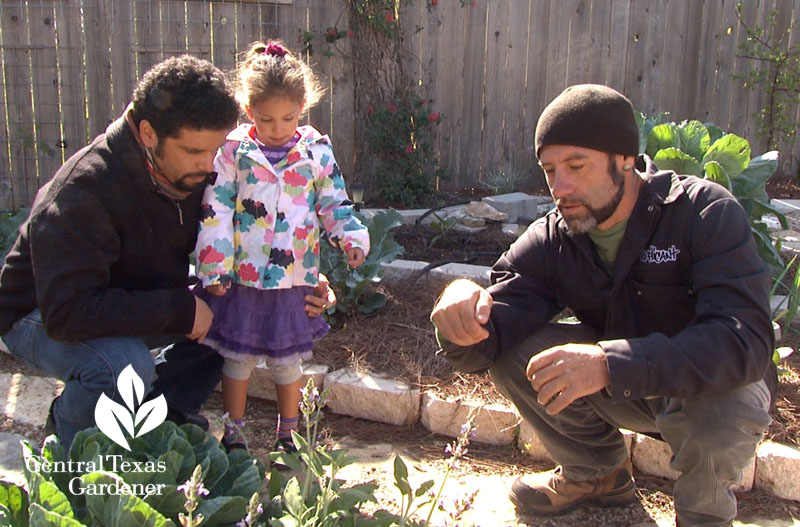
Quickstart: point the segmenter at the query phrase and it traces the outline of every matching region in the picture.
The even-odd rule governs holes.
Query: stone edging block
[[[350,368],[345,368],[330,373],[325,377],[324,386],[328,393],[327,406],[335,413],[396,425],[414,424],[419,420],[421,396],[419,389],[411,388],[404,382],[382,378],[369,374],[356,372]]]
[[[276,390],[272,375],[266,364],[262,360],[253,371],[250,378],[248,386],[248,396],[276,401]],[[329,366],[321,364],[308,363],[302,365],[302,377],[303,387],[307,382],[309,377],[313,377],[315,385],[322,392],[325,377],[330,370]]]
[[[442,399],[431,393],[425,393],[422,397],[421,422],[429,431],[452,437],[456,437],[460,434],[462,425],[466,422],[471,412],[477,412],[475,421],[476,429],[472,441],[496,445],[505,445],[513,442],[520,418],[514,410],[508,406],[496,404],[492,405],[482,405],[478,403]]]
[[[796,477],[800,469],[800,449],[791,446],[770,442],[763,442],[757,450],[757,467],[755,477],[755,486],[764,489],[778,497],[786,499],[800,501],[800,478]]]

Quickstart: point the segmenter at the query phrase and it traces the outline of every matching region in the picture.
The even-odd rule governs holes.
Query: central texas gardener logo
[[[145,392],[144,383],[129,364],[120,374],[117,380],[117,389],[125,405],[121,405],[102,393],[95,407],[95,420],[98,427],[108,438],[127,450],[131,450],[123,430],[132,438],[141,436],[152,430],[165,421],[167,413],[167,404],[163,395],[148,401],[142,402]]]

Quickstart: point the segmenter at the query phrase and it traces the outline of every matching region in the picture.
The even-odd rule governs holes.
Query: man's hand
[[[314,318],[318,316],[323,312],[335,305],[337,301],[334,291],[330,287],[329,281],[325,275],[320,273],[318,278],[320,283],[313,289],[313,294],[304,296],[305,303],[305,311],[309,317]]]
[[[211,326],[214,317],[213,313],[207,304],[201,299],[195,296],[195,309],[194,324],[191,333],[187,334],[186,337],[191,340],[195,340],[199,343],[202,343],[206,336]]]
[[[489,336],[489,332],[482,326],[488,322],[493,302],[491,295],[482,287],[466,279],[460,279],[449,284],[434,307],[432,312],[431,319],[439,331],[440,335],[452,343],[462,346],[469,346],[485,340]]]
[[[230,287],[230,282],[228,285],[216,284],[208,286],[205,289],[211,294],[215,296],[224,296]]]
[[[600,346],[593,344],[564,344],[544,350],[530,359],[526,372],[534,390],[538,392],[537,401],[545,406],[548,414],[555,415],[579,398],[596,393],[607,386],[610,380],[605,353]]]
[[[363,249],[359,248],[350,248],[345,251],[348,263],[351,268],[356,268],[360,266],[364,262],[366,257]]]

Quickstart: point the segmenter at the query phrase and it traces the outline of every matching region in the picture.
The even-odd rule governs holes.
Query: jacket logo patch
[[[677,256],[681,251],[673,245],[666,249],[659,249],[654,245],[652,245],[641,254],[640,259],[642,263],[653,263],[658,264],[677,261]]]

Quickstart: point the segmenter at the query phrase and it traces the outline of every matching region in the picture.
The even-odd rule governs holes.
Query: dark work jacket
[[[28,221],[24,224],[0,274],[0,335],[5,334],[17,320],[38,307],[49,335],[58,341],[120,336],[179,335],[189,333],[193,327],[195,306],[194,297],[188,289],[188,258],[195,245],[202,191],[195,192],[185,200],[175,201],[158,192],[147,171],[140,148],[124,120],[119,118],[90,144],[72,156],[37,194]]]
[[[534,222],[495,264],[489,289],[494,301],[489,325],[490,339],[468,348],[447,344],[442,354],[459,370],[473,372],[488,369],[501,353],[525,339],[566,307],[600,336],[599,345],[605,350],[610,374],[610,394],[618,402],[656,396],[684,397],[726,391],[765,378],[774,396],[776,373],[771,359],[774,343],[769,307],[770,269],[758,255],[748,218],[736,199],[723,186],[691,176],[680,176],[670,171],[656,172],[648,158],[641,157],[636,165],[644,181],[616,257],[613,277],[606,272],[588,235],[571,233],[557,210]]]

